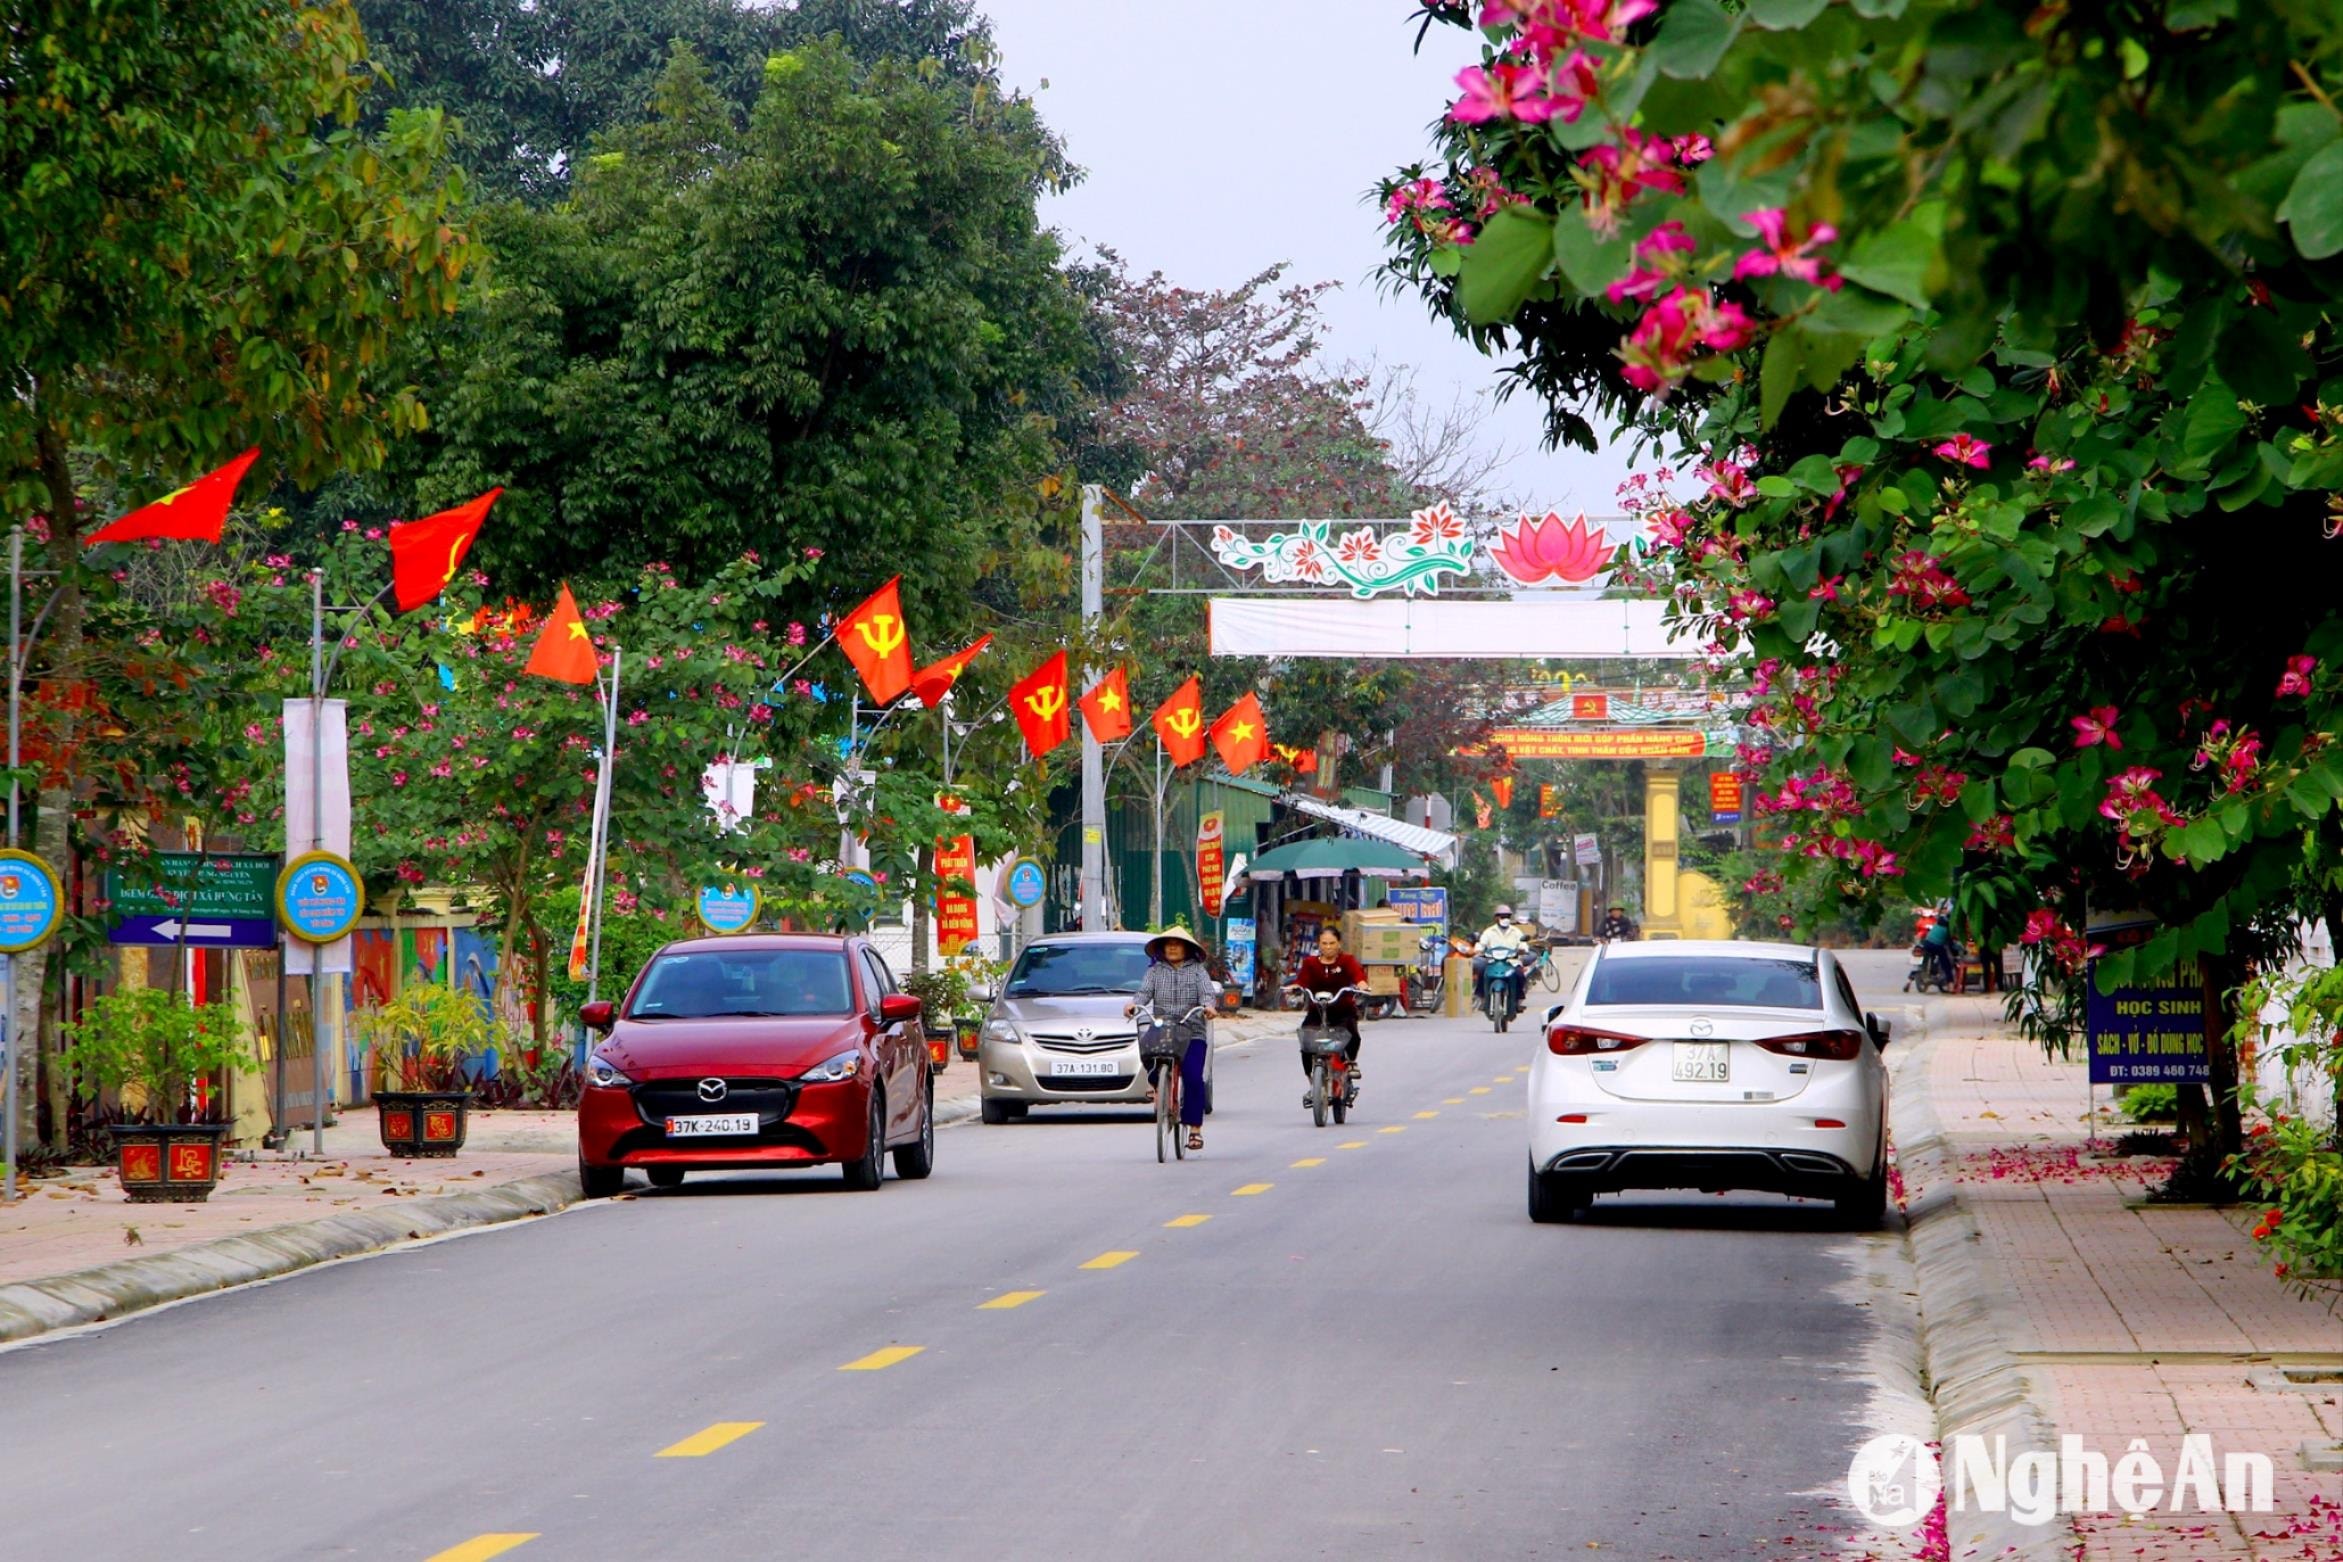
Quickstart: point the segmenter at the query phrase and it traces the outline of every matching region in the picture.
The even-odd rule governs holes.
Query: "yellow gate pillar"
[[[1640,922],[1645,938],[1674,939],[1684,936],[1679,895],[1678,868],[1681,810],[1680,803],[1681,773],[1675,766],[1647,761],[1645,797],[1644,914]]]

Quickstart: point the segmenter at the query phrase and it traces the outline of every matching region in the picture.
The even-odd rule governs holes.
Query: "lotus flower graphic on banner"
[[[1232,570],[1259,569],[1266,583],[1342,586],[1360,601],[1397,590],[1409,596],[1438,594],[1441,574],[1470,578],[1474,544],[1463,521],[1444,503],[1413,512],[1405,531],[1379,534],[1372,526],[1357,525],[1336,535],[1334,521],[1301,521],[1295,530],[1275,532],[1257,542],[1226,526],[1215,527],[1211,544],[1216,559]]]
[[[1610,567],[1616,549],[1601,524],[1590,521],[1583,511],[1566,525],[1557,511],[1549,511],[1540,519],[1523,514],[1499,530],[1497,542],[1488,549],[1489,556],[1508,576],[1525,585],[1536,585],[1550,578],[1572,585],[1586,585]]]

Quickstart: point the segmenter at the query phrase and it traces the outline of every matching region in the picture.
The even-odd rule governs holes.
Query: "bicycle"
[[[1179,1120],[1180,1080],[1178,1029],[1202,1019],[1205,1012],[1202,1006],[1193,1007],[1170,1026],[1164,1025],[1151,1006],[1141,1005],[1135,1011],[1142,1060],[1155,1094],[1156,1149],[1159,1165],[1168,1159],[1184,1160],[1186,1152],[1185,1129]]]
[[[1312,1112],[1315,1126],[1325,1127],[1330,1110],[1335,1123],[1342,1124],[1356,1099],[1355,1075],[1350,1072],[1346,1033],[1330,1021],[1330,1007],[1347,993],[1363,994],[1365,989],[1355,987],[1329,992],[1313,992],[1294,985],[1285,991],[1302,995],[1308,1005],[1299,1034],[1302,1051],[1309,1061]]]

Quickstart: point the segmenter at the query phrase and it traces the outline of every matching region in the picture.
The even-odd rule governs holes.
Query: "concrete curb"
[[[573,1169],[461,1193],[282,1225],[54,1277],[0,1286],[0,1344],[25,1340],[55,1330],[105,1321],[158,1305],[292,1273],[317,1264],[393,1247],[406,1241],[547,1214],[579,1201],[582,1191]]]
[[[1907,1052],[1893,1098],[1896,1159],[1907,1185],[1927,1190],[1906,1207],[1906,1236],[1919,1303],[1922,1364],[1928,1396],[1935,1407],[1939,1445],[1949,1448],[1955,1436],[2006,1437],[2009,1457],[2036,1450],[2056,1454],[2057,1437],[2032,1376],[2004,1342],[2019,1331],[2013,1296],[1982,1270],[1983,1235],[1954,1178],[1960,1156],[1944,1131],[1924,1085],[1937,1040],[1932,1033]],[[1952,1561],[2013,1558],[2026,1562],[2072,1562],[2076,1541],[2071,1525],[2061,1521],[2028,1526],[2005,1514],[1947,1510],[1947,1537]]]

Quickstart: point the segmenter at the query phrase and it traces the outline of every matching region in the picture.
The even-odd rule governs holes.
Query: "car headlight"
[[[983,1033],[985,1040],[1014,1045],[1020,1042],[1021,1038],[1015,1025],[1011,1021],[995,1019],[987,1023]]]
[[[859,1050],[848,1050],[831,1057],[798,1076],[802,1082],[834,1082],[854,1078],[859,1072],[861,1060]]]
[[[590,1057],[586,1069],[587,1081],[591,1086],[609,1088],[623,1088],[631,1085],[632,1081],[609,1060],[597,1054]]]

